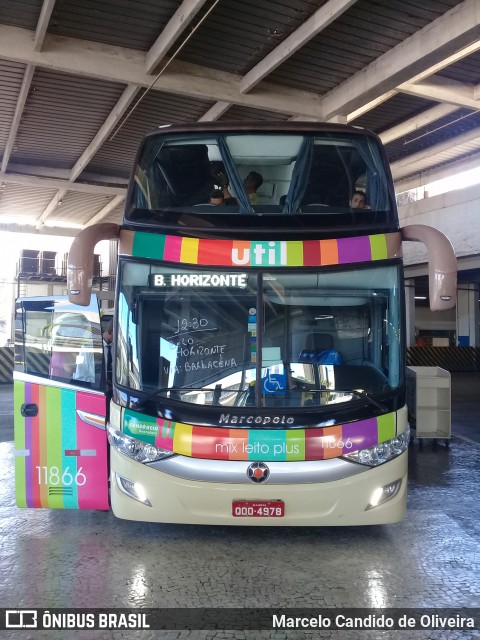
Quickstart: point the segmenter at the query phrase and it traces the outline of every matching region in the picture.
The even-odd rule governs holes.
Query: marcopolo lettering
[[[219,424],[238,425],[252,425],[263,426],[285,424],[290,425],[294,423],[294,418],[283,415],[276,416],[244,415],[232,415],[229,413],[222,413],[219,419]]]

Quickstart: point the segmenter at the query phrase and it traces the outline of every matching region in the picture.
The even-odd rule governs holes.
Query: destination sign
[[[190,274],[183,273],[179,274],[151,274],[149,278],[149,285],[156,288],[171,287],[185,287],[214,288],[225,287],[246,288],[248,281],[248,275],[244,273],[234,274],[188,273]]]

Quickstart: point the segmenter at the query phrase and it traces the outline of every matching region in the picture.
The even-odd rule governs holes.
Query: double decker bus
[[[358,127],[290,122],[270,124],[201,123],[162,127],[143,139],[133,167],[122,225],[102,223],[85,228],[75,238],[69,256],[68,299],[44,305],[33,299],[18,302],[17,370],[15,374],[17,503],[21,506],[68,508],[112,508],[117,517],[140,521],[232,525],[363,525],[399,522],[405,513],[407,482],[407,450],[410,439],[406,405],[405,321],[402,246],[404,240],[423,241],[428,251],[431,309],[440,310],[455,306],[456,264],[451,244],[438,230],[420,225],[399,228],[392,178],[380,141],[373,133]],[[28,328],[39,313],[59,315],[69,312],[89,321],[88,346],[95,363],[95,380],[77,381],[68,370],[63,379],[52,375],[50,365],[37,366],[38,354],[28,346]],[[118,265],[115,300],[113,397],[103,391],[101,331],[91,290],[94,246],[105,238],[118,240]],[[37,347],[48,360],[54,348],[48,344]]]

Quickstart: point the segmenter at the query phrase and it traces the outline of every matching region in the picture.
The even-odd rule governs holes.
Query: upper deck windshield
[[[344,214],[351,223],[356,221],[395,223],[395,208],[392,184],[383,153],[376,137],[365,131],[353,129],[312,132],[255,132],[165,133],[148,136],[139,154],[130,189],[130,200],[125,213],[126,221],[159,224],[175,223],[175,212],[207,216],[213,214],[292,214],[313,215]]]
[[[176,268],[129,261],[121,262],[120,274],[117,380],[125,388],[154,395],[159,402],[167,400],[213,407],[269,407],[324,408],[368,400],[370,411],[375,412],[382,406],[390,406],[403,381],[400,328],[399,264],[355,269],[337,269],[326,272],[311,270],[304,273],[269,271],[246,273],[217,270]]]

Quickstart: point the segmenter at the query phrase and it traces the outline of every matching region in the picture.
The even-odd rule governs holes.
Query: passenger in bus
[[[215,189],[211,192],[209,200],[209,204],[216,206],[222,206],[225,204],[225,200],[223,191],[220,189]]]
[[[49,373],[50,378],[53,379],[63,381],[69,381],[75,368],[75,354],[70,352],[64,352],[55,350],[55,346],[52,351],[50,362]]]
[[[251,205],[255,205],[259,203],[259,197],[257,191],[263,183],[263,178],[261,174],[255,171],[252,171],[244,178],[243,183],[245,190],[249,197]],[[226,202],[231,201],[233,197],[229,190],[228,178],[224,172],[220,171],[215,176],[218,180],[222,188],[223,194]]]
[[[86,337],[90,337],[90,327],[86,318],[82,315],[73,316],[70,314],[60,314],[55,320],[54,324],[50,327],[52,339],[52,350],[49,369],[49,374],[52,379],[63,381],[70,381],[76,366],[76,358],[78,354],[78,345],[82,345]]]
[[[87,383],[86,386],[90,386],[95,383],[96,379],[95,370],[95,357],[93,345],[93,341],[89,338],[79,351],[77,358],[76,368],[72,378],[72,382],[76,382]],[[112,386],[112,361],[111,346],[113,338],[113,321],[109,321],[102,335],[103,351],[104,356],[103,360],[105,369],[105,389],[107,394],[111,392]]]
[[[356,209],[371,209],[366,203],[366,197],[364,192],[356,190],[351,197],[349,203],[349,207]]]
[[[257,191],[263,183],[263,177],[259,173],[255,171],[251,171],[244,179],[244,186],[246,191],[249,196],[250,202],[254,205],[259,203],[259,197]]]
[[[79,382],[82,383],[87,383],[81,386],[91,386],[91,384],[95,383],[95,370],[94,361],[93,342],[91,339],[87,339],[80,349],[76,358],[76,367],[72,377],[72,382],[75,383]]]
[[[113,320],[111,320],[106,326],[104,331],[102,335],[103,341],[103,345],[105,369],[105,383],[107,395],[111,393],[112,389],[112,381],[113,365],[111,347],[112,349],[113,333]]]

